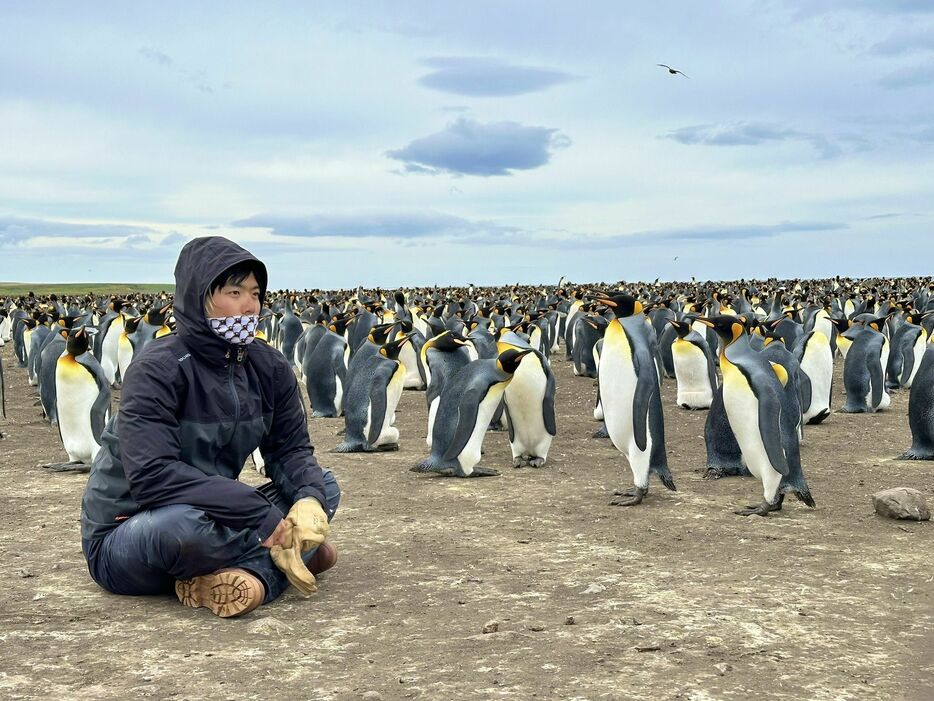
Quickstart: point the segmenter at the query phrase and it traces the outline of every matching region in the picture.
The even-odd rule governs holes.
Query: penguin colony
[[[668,490],[676,490],[666,451],[665,412],[707,410],[704,438],[707,452],[706,478],[751,475],[761,484],[762,501],[737,510],[736,514],[765,516],[781,509],[788,493],[814,508],[799,452],[806,426],[823,423],[833,412],[872,413],[888,408],[892,392],[908,391],[912,444],[901,458],[934,460],[934,282],[918,279],[751,281],[707,283],[619,283],[615,285],[574,285],[562,279],[557,286],[348,291],[286,291],[268,294],[257,340],[277,347],[290,361],[307,392],[312,419],[344,417],[343,439],[333,453],[396,451],[402,438],[395,426],[395,411],[404,390],[425,391],[425,457],[410,470],[464,478],[500,475],[499,469],[481,465],[483,443],[491,429],[507,430],[514,468],[545,467],[557,428],[552,357],[562,350],[576,377],[596,379],[593,417],[604,424],[593,439],[608,438],[629,464],[633,487],[616,493],[612,505],[634,506],[647,498],[652,474]],[[34,296],[0,299],[0,344],[12,343],[16,362],[36,388],[44,417],[58,430],[69,461],[45,466],[51,470],[88,470],[100,445],[100,435],[111,411],[111,391],[146,344],[173,331],[170,294],[126,298]],[[835,363],[843,363],[844,400],[834,400],[832,377]],[[676,406],[662,406],[661,382],[677,382]],[[11,370],[0,365],[0,412],[5,412],[3,373]],[[261,470],[262,457],[257,450],[253,458]]]

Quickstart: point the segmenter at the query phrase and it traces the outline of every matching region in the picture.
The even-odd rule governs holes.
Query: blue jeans
[[[223,568],[242,568],[256,575],[263,582],[265,589],[264,604],[272,601],[288,588],[289,581],[273,562],[268,549],[260,545],[254,529],[236,530],[220,525],[199,509],[186,505],[171,505],[137,513],[100,539],[82,541],[83,548],[92,578],[105,589],[115,594],[142,595],[174,593],[174,582],[211,573]],[[340,490],[332,472],[324,470],[326,510],[333,517],[340,499]],[[292,505],[269,482],[258,488],[285,514]],[[313,550],[303,556],[306,562],[315,554]]]

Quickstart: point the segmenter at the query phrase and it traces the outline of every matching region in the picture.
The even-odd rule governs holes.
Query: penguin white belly
[[[761,480],[763,487],[763,494],[766,501],[773,504],[781,479],[781,474],[772,467],[761,436],[758,421],[758,400],[739,369],[724,362],[721,355],[721,367],[727,366],[724,371],[723,397],[726,413],[741,451],[744,463],[752,474]]]
[[[677,385],[677,404],[693,409],[709,408],[713,398],[713,391],[711,387],[708,370],[707,359],[702,350],[692,343],[678,338],[672,345],[672,356]]]
[[[124,323],[123,316],[121,315],[113,319],[108,328],[102,343],[101,352],[101,365],[109,382],[112,384],[115,382],[118,365],[117,364],[117,359],[119,344],[119,340],[124,330]]]
[[[538,358],[530,355],[521,362],[505,392],[505,398],[514,438],[510,443],[514,458],[524,455],[546,458],[552,439],[545,426],[543,415],[543,404],[545,395],[546,379]]]
[[[258,446],[251,454],[252,459],[256,470],[261,476],[266,476],[265,463],[264,459]]]
[[[117,357],[118,361],[117,365],[122,379],[126,376],[126,372],[133,357],[133,348],[128,338],[122,333],[118,345]]]
[[[404,388],[421,389],[424,387],[418,368],[418,362],[416,352],[409,342],[402,347],[400,352],[399,359],[404,365],[406,369],[404,384]]]
[[[394,445],[398,443],[399,437],[399,430],[392,425],[395,420],[395,410],[400,400],[404,387],[406,372],[404,365],[400,363],[387,386],[386,391],[386,410],[380,434],[377,440],[377,445]]]
[[[620,326],[618,331],[611,333],[608,328],[608,335],[601,360],[601,371],[599,376],[601,399],[607,431],[615,447],[626,456],[633,474],[635,486],[641,488],[648,488],[649,465],[652,447],[652,437],[648,425],[648,414],[646,418],[646,433],[647,439],[645,451],[640,450],[635,441],[633,423],[633,402],[637,381],[637,377],[631,360],[629,345]],[[617,336],[623,336],[622,341]]]
[[[342,406],[343,392],[343,388],[341,380],[339,376],[335,375],[335,393],[334,404],[337,417],[341,415],[343,411]]]
[[[850,339],[846,338],[841,335],[838,335],[837,340],[837,348],[840,354],[844,361],[845,361],[852,342]]]
[[[593,416],[595,420],[602,421],[604,418],[604,413],[602,404],[602,400],[597,402],[595,407],[593,411]]]
[[[90,464],[100,447],[94,439],[91,427],[91,409],[100,392],[93,376],[82,366],[70,357],[63,357],[57,361],[56,376],[57,409],[59,426],[63,443],[70,460]]]
[[[499,406],[503,396],[507,383],[497,383],[490,388],[483,400],[479,404],[477,416],[473,431],[464,448],[457,457],[458,462],[462,470],[466,475],[470,475],[476,465],[480,462],[482,445],[486,433],[493,416]]]
[[[913,347],[914,358],[914,362],[907,379],[903,384],[906,388],[910,388],[921,364],[926,348],[926,336],[923,329]]]
[[[883,377],[883,385],[882,396],[878,407],[872,407],[876,410],[885,409],[889,407],[892,399],[885,388],[884,379],[885,368],[886,368],[890,350],[888,341],[884,338],[880,356],[880,360]],[[872,406],[871,395],[871,390],[870,392],[870,396],[867,400],[867,405],[871,407]]]
[[[830,410],[830,403],[833,369],[833,357],[828,338],[820,331],[815,331],[807,343],[804,355],[801,360],[800,367],[810,380],[811,388],[811,398],[809,407],[802,407],[804,413],[801,421],[806,422],[823,412]]]
[[[432,446],[432,437],[435,420],[440,401],[440,396],[434,399],[429,406],[428,419],[428,431],[426,439],[426,442],[429,448]]]

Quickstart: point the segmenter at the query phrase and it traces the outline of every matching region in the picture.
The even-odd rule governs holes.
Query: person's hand
[[[272,534],[263,541],[262,540],[261,547],[270,548],[275,545],[286,547],[290,544],[290,538],[286,535],[289,529],[289,525],[285,519],[281,519]]]
[[[274,563],[287,577],[291,584],[297,588],[304,596],[309,596],[317,591],[316,578],[308,569],[302,558],[301,544],[296,535],[296,529],[289,517],[283,521],[286,525],[284,537],[286,541],[285,545],[275,544],[270,547],[270,554]]]
[[[289,510],[286,520],[290,521],[293,525],[292,537],[293,541],[297,541],[301,552],[305,553],[321,545],[326,539],[329,533],[329,524],[324,510],[318,500],[312,497],[297,500]]]

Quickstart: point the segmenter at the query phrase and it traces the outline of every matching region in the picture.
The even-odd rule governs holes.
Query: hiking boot
[[[338,557],[338,553],[336,548],[333,544],[324,541],[316,550],[306,564],[309,570],[313,575],[317,575],[331,568],[337,563]]]
[[[175,585],[176,594],[181,603],[192,608],[206,607],[219,617],[234,617],[248,613],[261,604],[265,595],[264,585],[256,576],[242,569],[233,568],[220,570],[211,574],[199,576],[186,580],[178,580]]]

